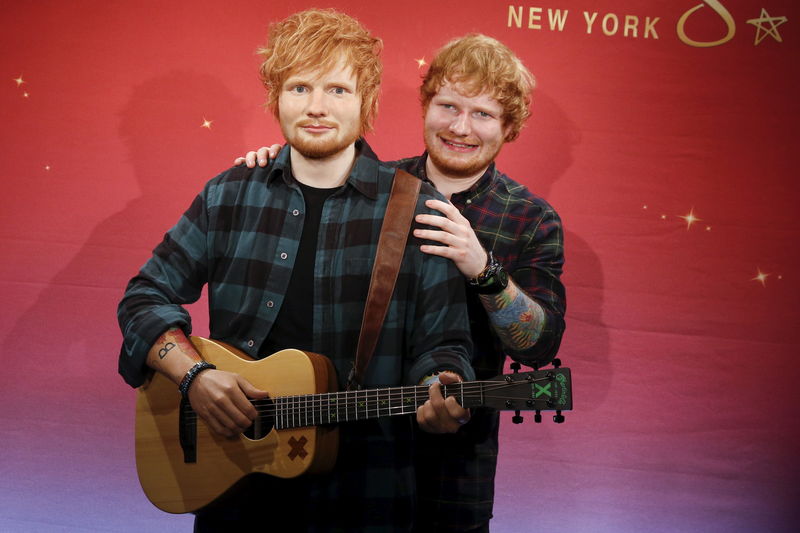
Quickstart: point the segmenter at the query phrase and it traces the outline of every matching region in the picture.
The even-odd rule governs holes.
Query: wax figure
[[[425,154],[391,163],[434,185],[449,201],[430,200],[427,205],[445,215],[442,219],[420,214],[416,219],[435,228],[415,230],[414,235],[437,243],[421,245],[422,252],[452,259],[466,280],[472,337],[475,345],[475,370],[479,379],[492,377],[502,370],[506,356],[529,365],[545,365],[555,357],[563,335],[566,303],[564,287],[560,280],[564,261],[562,222],[550,204],[498,170],[493,162],[505,142],[515,141],[529,116],[534,78],[511,50],[493,38],[475,34],[451,41],[436,54],[420,88],[424,120]],[[472,420],[455,434],[434,439],[421,432],[417,444],[417,468],[420,511],[417,529],[436,531],[487,531],[492,512],[498,444],[499,415],[479,408],[472,413]],[[263,165],[277,153],[277,146],[246,154],[247,166]]]
[[[195,411],[217,433],[231,438],[250,426],[256,412],[248,399],[268,396],[240,376],[222,369],[206,368],[186,337],[191,328],[190,317],[181,305],[198,300],[203,285],[208,285],[211,336],[258,358],[288,347],[314,351],[332,358],[342,387],[353,361],[373,259],[394,171],[377,161],[360,135],[368,129],[375,113],[381,72],[380,43],[352,18],[330,10],[311,10],[293,15],[271,27],[261,72],[271,107],[289,145],[265,169],[232,168],[210,181],[129,284],[117,312],[124,337],[119,371],[131,386],[140,386],[154,369],[178,384],[189,374],[188,398]],[[281,481],[264,475],[248,476],[233,495],[197,513],[195,531],[287,530],[287,524],[298,531],[409,531],[415,516],[415,482],[412,461],[413,418],[393,417],[341,425],[340,453],[332,473]],[[421,383],[440,372],[444,382],[475,378],[468,359],[471,346],[462,277],[451,261],[420,251],[421,238],[410,238],[377,348],[362,383],[369,388]],[[435,432],[454,432],[470,417],[451,397],[446,402],[433,384],[429,401],[418,410],[419,425]],[[425,202],[441,197],[431,186],[424,186],[415,212],[440,218]]]

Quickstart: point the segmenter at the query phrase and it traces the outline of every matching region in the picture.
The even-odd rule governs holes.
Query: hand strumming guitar
[[[241,376],[235,373],[208,368],[201,371],[195,375],[188,388],[188,399],[193,409],[208,425],[215,432],[229,438],[237,436],[249,427],[258,414],[248,398],[258,399],[268,397],[268,393],[258,389]],[[189,371],[202,359],[181,329],[173,328],[161,335],[150,350],[147,359],[148,366],[163,374],[179,385]]]

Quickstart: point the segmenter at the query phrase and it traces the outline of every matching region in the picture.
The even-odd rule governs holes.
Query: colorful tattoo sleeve
[[[497,295],[481,295],[481,299],[489,317],[491,323],[502,343],[509,351],[520,351],[529,348],[535,344],[539,338],[543,328],[545,316],[542,307],[528,296],[513,283],[509,283],[508,288]]]

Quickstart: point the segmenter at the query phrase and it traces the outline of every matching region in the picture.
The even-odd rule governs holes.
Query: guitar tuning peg
[[[554,358],[552,362],[552,366],[555,368],[559,368],[561,365],[561,360],[558,358]]]
[[[534,422],[537,423],[541,423],[542,421],[542,416],[540,410],[536,410],[534,417]]]
[[[517,410],[512,418],[512,422],[515,424],[519,424],[523,422],[523,418],[520,414],[520,411]]]
[[[512,362],[510,365],[510,367],[513,371],[514,373],[518,373],[521,367],[520,363],[516,362]]]
[[[565,419],[564,415],[562,415],[560,410],[555,412],[557,413],[553,416],[553,421],[556,423],[562,423],[566,420]]]

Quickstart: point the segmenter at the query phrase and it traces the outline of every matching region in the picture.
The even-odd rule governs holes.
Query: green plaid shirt
[[[470,222],[484,248],[491,251],[517,285],[541,305],[545,315],[543,331],[535,345],[524,351],[513,351],[504,347],[492,329],[486,312],[477,295],[468,291],[468,304],[473,341],[475,348],[474,365],[478,379],[488,379],[502,372],[507,355],[524,364],[546,364],[554,358],[559,347],[565,326],[566,299],[564,286],[560,280],[564,261],[562,223],[554,209],[544,200],[496,169],[494,162],[470,189],[453,195],[450,200]],[[417,526],[418,531],[464,531],[487,526],[492,513],[498,444],[499,414],[494,411],[475,409],[470,422],[453,435],[430,435],[419,431],[416,464],[418,480],[420,514]],[[426,154],[390,163],[426,181]]]
[[[182,327],[188,334],[192,323],[183,305],[197,300],[204,285],[208,286],[211,337],[231,344],[255,358],[283,303],[303,225],[304,198],[289,168],[290,149],[286,149],[265,169],[232,168],[210,181],[129,284],[117,314],[125,338],[120,355],[120,372],[131,386],[141,385],[147,375],[146,354],[159,335],[172,326]],[[343,425],[337,466],[333,473],[277,485],[273,494],[264,494],[264,513],[297,511],[295,526],[302,530],[407,530],[414,516],[415,488],[411,458],[412,417],[395,417]],[[378,239],[388,199],[394,171],[366,155],[360,155],[344,186],[325,201],[319,230],[315,265],[312,350],[328,356],[337,369],[342,387],[353,360]],[[381,387],[417,383],[426,373],[448,369],[474,380],[468,356],[471,348],[462,276],[450,261],[420,252],[420,241],[410,236],[377,349],[364,377],[364,387]],[[423,205],[426,199],[440,196],[429,186],[422,187],[416,213],[434,213]],[[371,150],[363,141],[359,145],[367,155]]]

